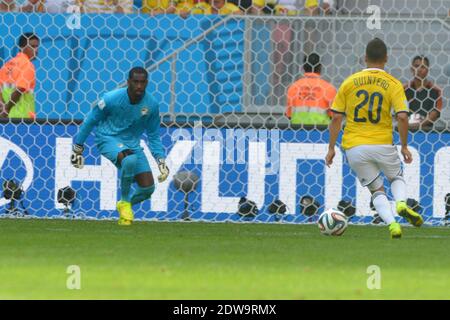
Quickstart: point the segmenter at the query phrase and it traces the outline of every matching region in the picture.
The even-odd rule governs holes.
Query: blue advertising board
[[[171,173],[167,181],[158,185],[151,201],[147,201],[135,207],[137,218],[165,220],[180,219],[184,209],[184,194],[176,189],[173,183],[173,175],[178,172],[188,170],[198,175],[200,179],[197,189],[188,195],[189,205],[188,210],[192,218],[210,221],[234,221],[242,219],[236,212],[240,197],[246,197],[256,202],[260,212],[253,221],[267,222],[282,221],[298,223],[315,221],[301,214],[299,202],[303,195],[313,196],[323,207],[335,207],[340,199],[347,199],[357,206],[357,214],[353,222],[370,222],[372,213],[369,208],[370,197],[367,190],[362,189],[350,170],[342,153],[338,151],[334,165],[327,169],[323,160],[327,146],[328,132],[318,130],[292,130],[220,129],[161,127],[161,135]],[[86,166],[81,171],[72,167],[69,160],[73,135],[78,131],[75,124],[18,124],[8,123],[0,125],[0,154],[1,180],[14,179],[22,183],[25,190],[24,203],[32,215],[42,217],[60,216],[64,214],[61,204],[57,204],[56,191],[68,185],[76,190],[77,196],[73,209],[74,214],[98,219],[116,217],[115,206],[118,196],[118,174],[116,168],[107,160],[99,155],[91,135],[86,144]],[[450,133],[426,133],[419,132],[411,134],[411,148],[414,159],[413,164],[405,166],[405,178],[408,184],[408,196],[417,199],[428,222],[440,222],[445,214],[444,196],[450,192]],[[268,207],[274,199],[279,199],[288,205],[288,213],[281,218],[268,213]],[[148,156],[153,171],[157,174],[157,168],[143,140],[144,150]],[[0,204],[3,212],[8,202],[2,198]]]

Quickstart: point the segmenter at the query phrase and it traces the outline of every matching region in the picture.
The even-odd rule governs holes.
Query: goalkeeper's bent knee
[[[137,157],[136,154],[131,154],[124,157],[121,162],[122,172],[122,177],[129,178],[133,178],[134,176],[134,172],[136,165],[137,161]]]
[[[131,204],[133,205],[137,203],[141,202],[150,198],[153,193],[155,189],[155,186],[153,185],[149,187],[142,187],[138,186],[136,189],[136,190],[131,199]]]

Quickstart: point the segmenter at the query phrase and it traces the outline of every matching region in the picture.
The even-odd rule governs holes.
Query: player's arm
[[[431,111],[430,112],[421,124],[422,128],[431,126],[438,120],[440,116],[440,112],[442,109],[442,104],[443,104],[442,100],[442,96],[441,89],[436,87],[433,87],[437,90],[438,94],[438,95],[437,99],[435,103],[435,108]]]
[[[24,91],[23,89],[18,88],[14,90],[14,91],[11,95],[9,101],[6,103],[4,103],[4,106],[0,112],[0,117],[8,117],[8,115],[10,111],[16,104],[20,99]]]
[[[439,118],[440,114],[441,113],[436,110],[432,110],[424,120],[421,124],[421,127],[429,127],[433,125]]]
[[[0,118],[6,118],[8,117],[8,113],[6,111],[5,103],[2,96],[2,92],[0,90]]]
[[[401,152],[404,158],[405,163],[411,163],[412,161],[412,156],[409,150],[408,149],[408,113],[406,112],[400,112],[396,114],[396,117],[398,126],[398,130],[400,138],[401,144]]]
[[[400,138],[401,146],[401,152],[404,158],[405,163],[412,163],[412,156],[408,148],[408,143],[409,113],[409,109],[408,102],[401,84],[398,84],[394,91],[393,96],[392,102],[394,111],[396,116],[398,130]]]
[[[148,140],[148,145],[153,156],[157,162],[159,170],[161,174],[158,176],[158,180],[160,183],[166,180],[169,174],[169,169],[166,164],[165,159],[166,156],[164,150],[161,140],[159,130],[160,132],[160,126],[159,107],[155,103],[156,107],[152,108],[153,111],[149,118],[148,126],[146,131]]]
[[[332,164],[335,153],[335,147],[338,136],[342,126],[342,122],[345,115],[346,107],[346,102],[345,93],[346,83],[344,83],[339,89],[335,96],[331,107],[332,115],[331,121],[329,125],[329,145],[327,154],[325,158],[326,165],[329,166]]]
[[[332,117],[331,121],[329,125],[329,142],[328,151],[325,159],[327,167],[328,166],[330,166],[333,162],[333,161],[335,154],[335,147],[338,136],[342,126],[342,122],[344,117],[344,113],[338,113],[334,111]]]
[[[81,169],[84,165],[84,158],[82,154],[84,150],[84,144],[87,138],[94,128],[99,122],[105,118],[105,101],[102,99],[89,113],[86,118],[83,122],[77,135],[76,135],[72,149],[71,160],[72,165],[77,168]]]

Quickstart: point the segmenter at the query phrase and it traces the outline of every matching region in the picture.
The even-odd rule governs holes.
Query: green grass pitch
[[[356,226],[350,225],[343,237],[328,237],[320,235],[316,225],[282,225],[137,222],[132,227],[118,227],[114,221],[20,220],[0,219],[0,299],[227,299],[450,299],[450,233],[448,228],[404,228],[404,237],[400,240],[390,240],[387,227]],[[79,265],[81,272],[81,290],[67,290],[66,282],[69,276],[66,272],[69,265]],[[366,269],[371,265],[378,265],[381,271],[381,289],[369,290],[366,284],[369,276]]]

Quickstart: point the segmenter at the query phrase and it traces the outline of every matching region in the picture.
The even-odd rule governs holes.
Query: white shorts
[[[382,173],[391,181],[397,177],[402,176],[402,164],[396,147],[391,145],[360,145],[347,150],[346,151],[346,156],[350,166],[355,172],[362,186],[367,186],[374,182],[379,178],[381,173]],[[382,186],[382,180],[380,180],[374,188],[377,189]]]

